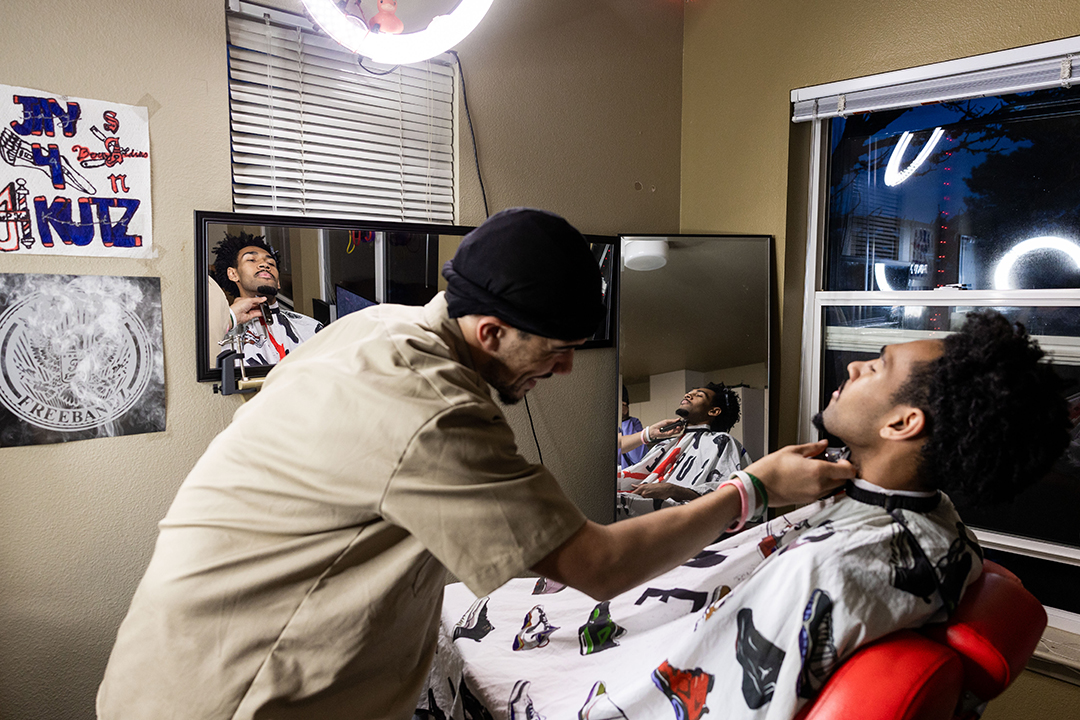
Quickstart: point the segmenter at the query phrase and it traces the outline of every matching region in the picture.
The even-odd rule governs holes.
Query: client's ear
[[[927,419],[924,412],[920,408],[908,405],[897,405],[887,417],[886,422],[879,431],[880,436],[886,440],[900,441],[917,439],[927,430]]]

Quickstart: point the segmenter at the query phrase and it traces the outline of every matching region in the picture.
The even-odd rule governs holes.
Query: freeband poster
[[[0,447],[42,444],[161,431],[165,430],[165,401],[160,278],[26,274],[0,274]]]
[[[65,96],[0,84],[0,256],[17,253],[142,258],[152,257],[148,114],[146,108]]]

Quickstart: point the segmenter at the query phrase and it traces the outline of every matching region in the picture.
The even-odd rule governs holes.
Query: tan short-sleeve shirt
[[[440,294],[425,307],[381,306],[342,318],[292,353],[270,373],[261,393],[237,411],[233,423],[215,439],[185,481],[161,526],[155,553],[121,629],[97,700],[102,720],[190,718],[409,718],[433,652],[446,567],[481,596],[548,555],[585,522],[547,470],[520,457],[510,428],[481,377],[472,368],[468,349]]]

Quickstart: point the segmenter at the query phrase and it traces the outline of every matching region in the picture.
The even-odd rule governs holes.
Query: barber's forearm
[[[736,488],[726,486],[691,503],[605,526],[589,522],[561,546],[533,567],[533,571],[575,588],[601,601],[630,589],[684,562],[719,537],[741,511],[741,500]]]
[[[619,446],[621,452],[628,452],[637,448],[644,444],[640,432],[627,435],[619,435]]]

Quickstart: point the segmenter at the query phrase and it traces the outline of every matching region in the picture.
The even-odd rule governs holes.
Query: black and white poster
[[[127,277],[27,274],[0,274],[0,447],[42,444],[161,431],[165,430],[165,401],[160,279],[155,277]]]

